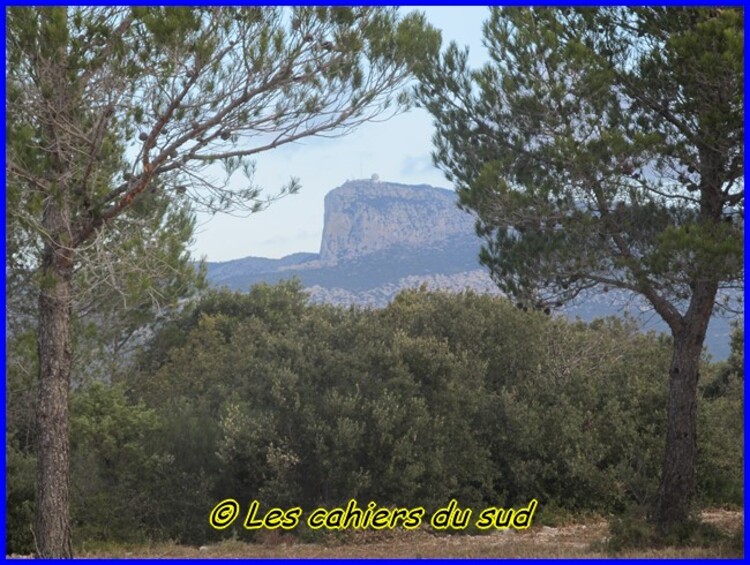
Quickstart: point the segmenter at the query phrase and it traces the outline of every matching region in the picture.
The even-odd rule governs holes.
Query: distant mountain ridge
[[[481,243],[474,233],[474,221],[471,215],[457,208],[455,192],[426,185],[415,186],[369,180],[347,181],[326,195],[324,225],[320,254],[298,253],[278,259],[251,257],[219,263],[208,263],[209,281],[215,285],[244,291],[257,282],[273,283],[296,276],[308,288],[315,288],[311,299],[326,302],[343,303],[339,300],[326,298],[326,289],[337,289],[336,294],[350,296],[344,303],[384,306],[400,288],[412,288],[413,280],[399,284],[399,280],[417,276],[430,285],[430,277],[440,277],[441,284],[432,287],[450,290],[462,290],[469,288],[482,292],[495,290],[495,286],[477,260]],[[385,286],[393,288],[394,292],[368,292],[369,300],[356,294]],[[464,286],[458,287],[445,278],[459,274]]]
[[[373,180],[354,180],[330,191],[325,198],[324,226],[320,253],[297,253],[278,259],[250,257],[219,263],[206,263],[209,284],[245,291],[258,282],[275,283],[296,276],[310,294],[312,302],[383,307],[401,290],[427,285],[430,289],[457,292],[466,290],[500,295],[486,268],[480,266],[478,256],[482,241],[475,235],[473,215],[458,209],[456,192],[427,185],[409,185]],[[565,314],[586,320],[609,315],[621,315],[624,309],[639,316],[639,300],[629,300],[625,293],[590,294],[578,304],[565,308]],[[731,329],[727,320],[713,317],[707,338],[707,348],[713,356],[720,359],[728,356]],[[647,327],[666,332],[666,326],[652,317],[646,319],[641,316]]]

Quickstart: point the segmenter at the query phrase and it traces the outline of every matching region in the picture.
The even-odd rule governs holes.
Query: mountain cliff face
[[[383,307],[400,291],[425,285],[430,289],[457,292],[468,290],[480,293],[500,294],[486,269],[477,262],[482,241],[475,235],[473,217],[456,206],[455,192],[426,185],[412,186],[386,182],[357,180],[350,181],[328,193],[325,199],[325,221],[320,253],[298,253],[279,259],[249,257],[228,262],[207,264],[209,283],[243,291],[260,282],[274,283],[296,276],[309,293],[311,301],[343,305]],[[564,314],[586,320],[608,315],[622,315],[625,310],[642,320],[645,328],[666,331],[666,326],[654,317],[640,300],[618,292],[592,293],[564,310]],[[707,347],[715,357],[727,358],[731,329],[727,320],[714,316],[707,337]]]
[[[340,187],[331,191],[325,197],[324,227],[319,260],[325,263],[333,264],[397,246],[405,246],[415,248],[429,248],[439,246],[455,237],[465,237],[473,232],[473,218],[456,207],[456,196],[454,192],[425,185],[412,186],[376,181],[349,181]]]
[[[398,291],[425,283],[431,288],[456,291],[470,289],[479,292],[492,292],[496,289],[488,274],[477,262],[481,243],[474,233],[474,219],[470,214],[458,209],[456,193],[427,185],[414,186],[371,180],[349,181],[328,193],[325,199],[324,227],[320,254],[299,253],[279,259],[249,257],[228,262],[208,264],[209,281],[214,284],[244,291],[257,282],[273,282],[296,277],[311,291],[311,300],[346,305],[354,304],[384,306]]]

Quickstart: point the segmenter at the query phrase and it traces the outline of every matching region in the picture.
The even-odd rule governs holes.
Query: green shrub
[[[610,319],[586,324],[519,310],[506,300],[471,294],[403,292],[385,309],[372,311],[309,305],[298,284],[256,287],[249,295],[212,291],[155,335],[138,361],[139,370],[111,385],[97,384],[75,390],[72,396],[72,450],[75,540],[170,540],[195,544],[231,538],[251,540],[256,537],[242,529],[242,518],[222,532],[210,528],[207,517],[217,501],[235,497],[244,513],[252,499],[267,507],[343,506],[354,497],[362,507],[373,500],[380,506],[425,507],[428,515],[455,498],[463,508],[515,507],[539,500],[535,522],[553,526],[590,513],[627,514],[612,523],[612,550],[662,543],[639,517],[657,493],[664,446],[669,345],[660,337],[640,334],[632,322]],[[742,381],[736,376],[741,360],[735,353],[729,363],[705,366],[706,384],[700,406],[698,484],[702,503],[742,502]],[[33,442],[17,443],[30,420],[19,410],[9,422],[8,459],[8,546],[28,553],[34,486]],[[677,538],[711,543],[711,532],[701,526]],[[301,538],[333,540],[301,525],[293,533]]]
[[[6,554],[26,555],[35,553],[35,547],[33,534],[36,467],[36,457],[21,451],[17,448],[12,438],[8,437],[6,444]]]

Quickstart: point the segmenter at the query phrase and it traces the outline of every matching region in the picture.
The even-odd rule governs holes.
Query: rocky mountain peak
[[[320,258],[323,263],[334,264],[340,261],[359,257],[396,246],[427,248],[440,244],[456,236],[465,236],[473,231],[474,220],[471,215],[456,208],[457,197],[453,191],[425,185],[406,185],[378,180],[375,174],[372,179],[348,181],[327,194],[324,201],[325,211],[323,235],[321,245]]]
[[[399,291],[427,285],[429,289],[456,292],[470,290],[480,293],[499,293],[486,268],[480,267],[478,259],[481,241],[475,234],[473,217],[456,206],[457,197],[454,192],[426,185],[405,185],[381,181],[374,175],[370,180],[349,181],[328,193],[325,199],[325,222],[320,254],[300,253],[277,259],[250,257],[222,263],[207,263],[208,277],[213,285],[245,290],[259,282],[274,283],[296,276],[310,295],[311,301],[350,306],[381,307],[387,305]],[[567,315],[585,320],[627,312],[645,322],[649,328],[665,332],[668,328],[657,320],[649,309],[639,310],[644,304],[625,294],[611,291],[605,294],[592,291],[562,311]],[[707,333],[709,351],[719,359],[728,358],[731,327],[728,319],[714,315]]]

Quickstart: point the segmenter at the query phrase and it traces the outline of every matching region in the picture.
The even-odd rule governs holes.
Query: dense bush
[[[698,492],[704,504],[730,504],[742,506],[744,502],[743,459],[744,420],[743,415],[744,363],[744,333],[741,325],[737,325],[732,337],[731,355],[727,361],[714,365],[708,369],[703,381],[703,396],[699,405],[699,429],[705,437],[706,441],[699,441],[697,465]]]
[[[142,404],[129,402],[121,387],[96,383],[77,392],[73,397],[71,429],[72,474],[76,479],[73,483],[73,523],[80,538],[94,540],[139,540],[143,538],[154,491],[153,482],[165,463],[165,457],[152,449],[156,433],[163,434],[161,423],[155,412]]]
[[[266,506],[335,506],[354,498],[362,505],[424,506],[430,511],[456,497],[463,507],[524,504],[536,497],[541,505],[569,511],[621,512],[630,505],[648,505],[656,490],[663,451],[669,349],[662,339],[638,333],[633,323],[612,319],[586,324],[519,310],[507,301],[487,296],[405,292],[384,310],[347,309],[308,304],[298,285],[257,286],[248,294],[213,291],[153,337],[138,361],[138,369],[110,385],[96,384],[74,391],[72,434],[76,539],[142,540],[148,538],[198,543],[233,535],[246,536],[239,519],[233,528],[218,533],[208,526],[208,513],[219,500],[236,497],[244,511],[254,498]],[[707,367],[701,410],[700,493],[705,503],[737,502],[742,498],[742,400],[740,347],[729,362]],[[9,516],[9,545],[27,551],[33,492],[27,470],[33,466],[33,448],[18,442],[19,426],[10,425],[8,479],[14,509]]]
[[[29,554],[34,552],[35,548],[32,527],[34,515],[35,482],[36,472],[36,457],[32,454],[19,449],[16,440],[9,431],[6,441],[6,548],[7,554]]]

